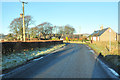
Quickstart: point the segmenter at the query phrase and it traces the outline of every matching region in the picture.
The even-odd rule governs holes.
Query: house
[[[109,40],[113,41],[117,41],[118,40],[117,37],[117,33],[113,31],[110,27],[106,28],[103,29],[103,25],[102,27],[101,25],[100,30],[94,31],[90,36],[92,41],[111,41]]]
[[[7,39],[5,38],[9,35],[0,34],[0,41],[6,41]]]
[[[118,34],[118,40],[120,43],[120,34]]]

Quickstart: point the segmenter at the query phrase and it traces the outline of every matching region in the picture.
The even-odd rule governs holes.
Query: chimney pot
[[[103,24],[100,28],[100,30],[103,30]]]

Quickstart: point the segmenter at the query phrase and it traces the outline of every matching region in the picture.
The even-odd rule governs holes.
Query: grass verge
[[[111,42],[111,52],[110,50],[110,46],[109,42],[95,42],[91,44],[87,43],[87,45],[93,49],[99,57],[99,55],[102,55],[102,61],[103,59],[106,63],[106,64],[110,65],[108,66],[114,69],[114,70],[120,74],[120,56],[119,49],[118,45],[119,45],[117,41],[115,42]]]
[[[60,45],[51,46],[48,48],[49,47],[45,48],[41,48],[37,50],[38,49],[31,51],[33,50],[29,51],[31,50],[27,51],[24,51],[20,53],[12,53],[8,55],[2,55],[2,70],[4,70],[16,67],[17,66],[24,64],[25,62],[30,60],[36,58],[49,54],[49,53],[61,48],[62,47],[66,45],[64,44],[58,44]]]

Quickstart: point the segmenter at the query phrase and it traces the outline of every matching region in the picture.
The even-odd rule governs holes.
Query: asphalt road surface
[[[101,65],[97,60],[95,56],[92,52],[91,53],[89,49],[86,45],[80,44],[68,44],[63,50],[47,56],[45,56],[41,59],[40,60],[32,61],[28,64],[25,65],[21,68],[13,72],[6,76],[8,78],[109,78],[108,74],[105,71],[101,66]]]

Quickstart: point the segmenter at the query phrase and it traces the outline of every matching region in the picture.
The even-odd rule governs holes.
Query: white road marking
[[[90,47],[87,48],[92,49]]]
[[[14,73],[18,71],[20,71],[20,69],[24,68],[25,66],[24,65],[14,70],[12,70],[12,71],[5,74],[1,74],[0,77],[2,77],[6,75],[10,75],[8,74]],[[59,49],[54,51],[51,53],[46,55],[46,56],[56,52],[65,48],[67,46],[63,46],[63,47]],[[39,58],[32,60],[35,61],[42,59],[44,57],[41,57]],[[28,64],[30,63],[26,64],[26,65],[30,65]],[[25,69],[23,69],[23,70],[24,70]]]
[[[99,61],[101,64],[102,65],[112,72],[115,76],[119,77],[120,76],[116,71],[111,68],[110,69],[107,65],[97,58],[97,54],[94,58],[98,60],[96,61]],[[92,52],[94,54],[96,53],[92,50],[89,51]],[[87,47],[89,48],[88,45]]]
[[[0,77],[2,77],[6,74],[1,74]]]
[[[39,58],[32,60],[35,61],[42,59],[44,57],[41,57]]]
[[[87,47],[88,49],[92,49],[88,46]]]
[[[118,77],[120,76],[116,71],[110,68],[104,63],[100,60],[98,59],[101,64],[106,68],[113,74]]]
[[[52,52],[51,52],[45,56],[48,56],[52,54],[61,50],[65,48],[65,45],[64,47],[56,50]],[[42,59],[44,57],[41,57],[39,58],[32,60],[35,61]]]
[[[89,51],[92,52],[93,54],[96,53],[92,50]]]
[[[114,70],[110,68],[108,68],[114,75],[119,76],[119,74]]]

